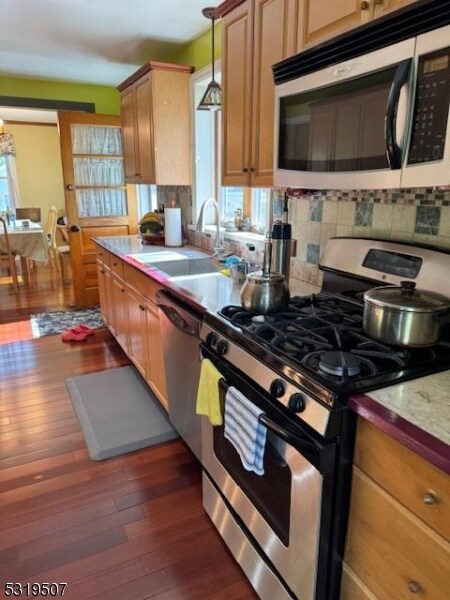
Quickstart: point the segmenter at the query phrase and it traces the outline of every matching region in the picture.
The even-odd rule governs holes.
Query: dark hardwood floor
[[[202,508],[199,464],[182,441],[177,440],[106,461],[95,462],[90,459],[64,383],[67,377],[129,364],[129,360],[106,329],[98,330],[83,343],[66,344],[57,336],[15,341],[14,334],[31,313],[65,309],[70,302],[70,286],[62,286],[57,272],[39,266],[30,285],[16,296],[7,285],[0,289],[0,320],[11,336],[0,343],[0,598],[4,596],[5,583],[67,582],[64,597],[73,600],[92,598],[98,600],[198,600],[203,599],[224,600],[255,599],[256,595]]]

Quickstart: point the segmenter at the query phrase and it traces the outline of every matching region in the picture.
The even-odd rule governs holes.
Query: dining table
[[[24,225],[23,221],[17,220],[14,225],[8,226],[8,236],[12,252],[16,255],[37,262],[47,263],[49,258],[48,247],[48,242],[46,234],[40,223],[36,223],[29,221]],[[2,247],[2,236],[0,236],[0,247]]]

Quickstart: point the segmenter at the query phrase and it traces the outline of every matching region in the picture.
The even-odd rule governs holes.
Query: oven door
[[[264,475],[260,476],[245,469],[235,448],[224,436],[223,426],[214,428],[206,418],[202,423],[202,451],[205,468],[220,498],[220,504],[226,507],[227,518],[214,519],[219,504],[204,499],[205,507],[229,546],[224,524],[232,516],[238,526],[282,584],[285,591],[276,598],[298,597],[307,600],[325,598],[328,582],[331,509],[336,448],[334,442],[328,442],[321,437],[303,429],[271,402],[267,393],[224,360],[202,345],[201,350],[203,356],[209,358],[224,376],[220,384],[222,411],[228,386],[233,386],[265,413],[261,418],[268,430],[264,458]],[[248,573],[248,565],[242,565],[242,548],[236,557],[261,597],[269,597],[260,580],[261,565],[256,561],[253,572]]]

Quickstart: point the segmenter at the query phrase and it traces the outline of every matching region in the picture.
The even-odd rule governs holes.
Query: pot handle
[[[416,283],[412,281],[402,281],[400,282],[401,290],[401,294],[407,296],[411,296],[415,293]]]
[[[272,243],[271,239],[270,234],[268,234],[265,243],[263,269],[262,271],[264,276],[266,277],[270,275],[272,256]]]

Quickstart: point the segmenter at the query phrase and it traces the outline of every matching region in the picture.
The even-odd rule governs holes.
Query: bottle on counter
[[[248,264],[248,273],[253,272],[257,270],[256,259],[256,250],[254,245],[248,245],[248,248],[246,254],[246,260]]]

